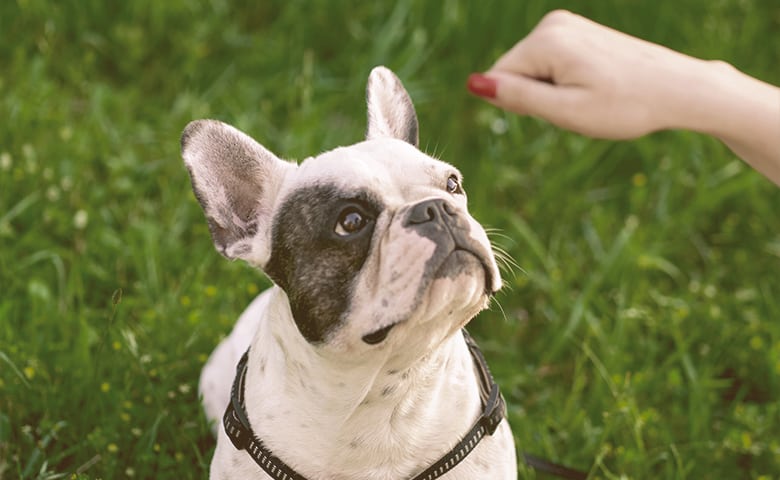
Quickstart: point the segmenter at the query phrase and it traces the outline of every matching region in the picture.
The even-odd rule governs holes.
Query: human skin
[[[557,10],[547,14],[530,33],[496,61],[486,73],[470,75],[468,85],[471,91],[497,106],[516,113],[541,117],[558,126],[592,137],[612,139],[630,139],[663,129],[686,129],[718,137],[740,157],[776,184],[780,185],[780,89],[742,73],[725,62],[701,60],[628,35],[567,11]]]

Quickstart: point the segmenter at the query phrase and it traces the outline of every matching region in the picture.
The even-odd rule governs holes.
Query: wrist
[[[686,129],[710,135],[721,140],[745,161],[780,186],[780,88],[753,78],[725,62],[691,59],[698,63],[689,67],[685,91],[679,89],[669,127]]]
[[[665,78],[658,83],[658,87],[652,100],[656,102],[659,113],[660,129],[676,129],[689,130],[716,136],[722,129],[718,113],[723,107],[724,99],[728,96],[729,80],[738,71],[725,62],[703,60],[678,53],[659,73]]]
[[[672,115],[666,120],[669,128],[686,129],[710,135],[725,141],[742,136],[745,130],[753,129],[761,125],[777,127],[780,119],[776,118],[780,113],[780,89],[748,76],[728,63],[719,60],[709,61],[688,57],[691,62],[688,66],[684,66],[686,73],[681,79],[682,84],[675,87],[676,95],[672,97],[676,106],[671,109]]]

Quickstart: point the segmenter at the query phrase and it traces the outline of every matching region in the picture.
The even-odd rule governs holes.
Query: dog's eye
[[[463,193],[460,183],[456,175],[450,175],[446,183],[446,189],[449,193],[454,194],[458,194]]]
[[[338,218],[338,220],[334,230],[337,235],[342,236],[347,236],[358,232],[364,228],[368,221],[365,215],[362,214],[359,210],[354,207],[349,207],[342,211]]]

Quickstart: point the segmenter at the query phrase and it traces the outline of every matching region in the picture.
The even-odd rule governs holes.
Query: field
[[[505,286],[493,306],[471,323],[505,395],[519,449],[592,472],[592,478],[780,479],[780,189],[744,165],[718,141],[688,132],[660,132],[629,143],[593,140],[556,129],[542,121],[505,114],[466,93],[467,74],[485,69],[552,8],[565,7],[627,32],[703,58],[719,58],[771,83],[780,84],[780,5],[774,0],[658,0],[579,2],[468,0],[368,2],[286,0],[258,2],[137,0],[132,2],[11,0],[0,2],[0,479],[205,478],[214,444],[197,399],[197,378],[208,355],[250,299],[269,284],[260,272],[217,255],[180,158],[178,138],[187,121],[214,117],[236,125],[285,158],[298,159],[361,139],[365,126],[364,87],[370,68],[381,63],[397,71],[414,99],[420,121],[422,149],[456,165],[464,174],[472,214],[497,232],[493,238],[521,267],[504,270]],[[544,478],[520,464],[520,478]]]

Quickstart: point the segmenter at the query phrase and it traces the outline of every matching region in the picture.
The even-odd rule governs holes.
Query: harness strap
[[[588,473],[561,465],[555,463],[530,454],[524,451],[522,455],[526,464],[535,470],[567,480],[586,480],[588,477]]]
[[[247,371],[248,349],[238,363],[236,376],[231,391],[231,399],[223,417],[223,425],[228,436],[236,449],[241,450],[246,450],[252,459],[271,477],[278,480],[306,480],[306,478],[299,474],[272,453],[254,433],[246,416],[244,394],[244,387]]]
[[[442,476],[464,460],[486,435],[492,435],[506,415],[506,406],[498,385],[493,379],[483,355],[476,343],[466,330],[461,329],[478,372],[481,402],[483,407],[481,414],[469,431],[459,443],[439,460],[410,480],[434,480]],[[231,391],[231,398],[223,417],[223,426],[234,447],[239,450],[246,450],[249,455],[268,475],[277,480],[307,480],[272,453],[254,433],[246,414],[244,393],[249,349],[239,361]],[[570,480],[585,480],[588,474],[552,463],[524,453],[524,459],[532,468]]]
[[[438,461],[416,476],[411,480],[434,480],[445,474],[467,457],[469,453],[473,450],[485,435],[492,435],[505,416],[506,408],[503,397],[500,393],[498,385],[493,380],[483,356],[476,343],[464,328],[462,331],[477,369],[479,376],[480,397],[483,407],[482,413],[470,430],[458,444]]]

